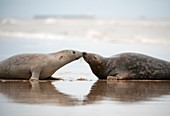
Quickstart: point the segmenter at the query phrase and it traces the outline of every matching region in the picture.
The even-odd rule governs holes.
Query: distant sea
[[[95,18],[74,18],[54,18],[22,19],[18,19],[13,18],[9,19],[1,19],[0,22],[0,36],[13,37],[30,38],[45,39],[49,39],[62,40],[67,39],[72,40],[70,39],[79,40],[83,40],[100,41],[112,43],[134,43],[151,44],[170,45],[170,20],[153,20],[131,19],[123,20]]]

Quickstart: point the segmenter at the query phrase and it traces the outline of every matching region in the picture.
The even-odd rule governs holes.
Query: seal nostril
[[[86,52],[81,53],[83,54],[83,56],[87,54]]]

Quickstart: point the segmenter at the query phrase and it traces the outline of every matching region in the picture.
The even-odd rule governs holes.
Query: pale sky
[[[107,17],[122,18],[139,17],[143,16],[148,17],[160,17],[165,18],[170,17],[170,0],[0,0],[0,18],[8,18],[12,17],[17,18],[22,18],[22,17],[26,18],[30,18],[36,15],[77,15],[92,14],[98,17]]]

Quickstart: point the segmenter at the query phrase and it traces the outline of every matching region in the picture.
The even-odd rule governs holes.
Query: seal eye
[[[75,51],[71,52],[74,54],[75,54]]]
[[[60,60],[64,57],[62,56],[58,59]]]

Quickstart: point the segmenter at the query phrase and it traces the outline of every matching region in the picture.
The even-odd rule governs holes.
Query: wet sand
[[[62,116],[66,115],[70,115],[81,116],[79,115],[87,116],[91,115],[95,116],[112,115],[116,115],[125,116],[130,115],[134,116],[139,115],[159,116],[161,115],[165,116],[169,116],[170,112],[169,110],[170,104],[170,81],[108,81],[104,80],[92,81],[38,81],[34,82],[17,80],[0,80],[0,116],[15,116],[13,115],[21,116],[29,116],[36,115],[40,116],[51,115],[58,115]],[[68,89],[75,89],[72,92]]]

